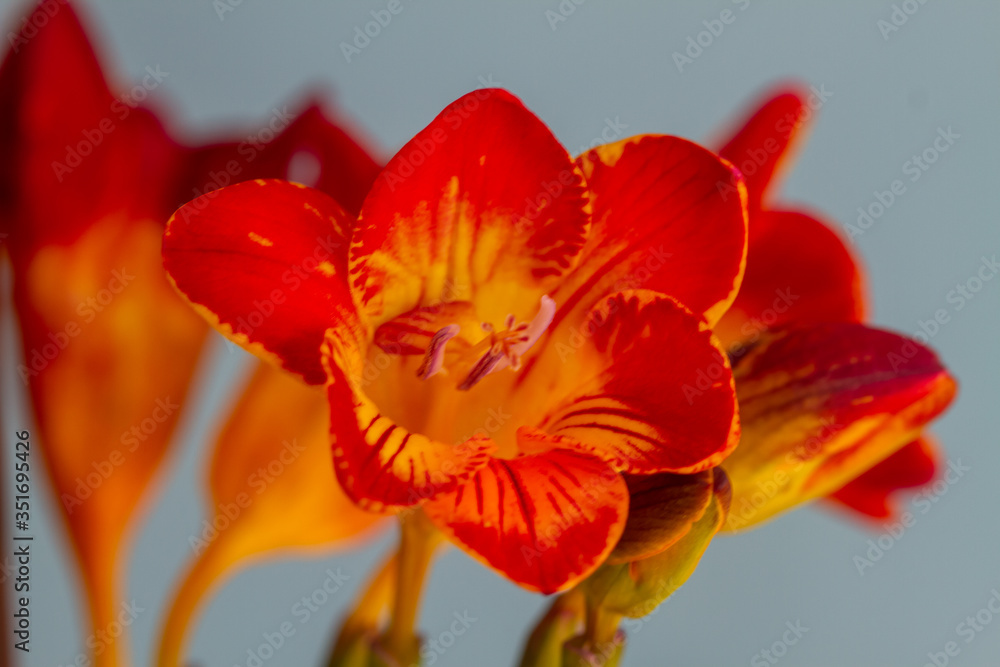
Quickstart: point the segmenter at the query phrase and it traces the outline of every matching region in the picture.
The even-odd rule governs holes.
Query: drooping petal
[[[593,228],[583,251],[578,269],[553,297],[560,306],[556,325],[576,308],[588,309],[604,295],[628,289],[647,289],[669,294],[713,325],[733,301],[742,279],[746,249],[746,222],[742,184],[732,196],[718,190],[719,183],[735,178],[732,169],[715,155],[693,143],[676,137],[645,135],[594,148],[578,158],[593,198]]]
[[[490,89],[473,92],[453,103],[391,159],[376,182],[362,210],[351,253],[352,287],[364,313],[376,327],[412,309],[452,301],[473,301],[484,321],[501,321],[510,311],[521,317],[537,307],[538,301],[573,264],[590,221],[582,175],[546,126],[508,92]]]
[[[179,188],[180,204],[213,190],[239,182],[261,178],[280,178],[312,187],[332,197],[352,216],[356,216],[379,171],[379,166],[359,141],[357,133],[343,119],[325,112],[318,102],[314,102],[293,118],[285,107],[274,111],[264,124],[247,134],[243,140],[190,149],[185,158],[185,177]]]
[[[724,523],[729,507],[729,487],[725,474],[715,470],[713,496],[703,514],[680,540],[656,555],[622,564],[607,564],[581,585],[591,604],[610,612],[634,618],[646,616],[652,612],[690,578],[711,541]]]
[[[352,341],[341,341],[335,329],[330,329],[323,347],[323,360],[328,373],[327,396],[331,411],[331,436],[335,469],[340,484],[353,501],[371,510],[392,509],[416,505],[428,498],[451,491],[471,478],[474,473],[485,466],[497,446],[487,438],[473,438],[460,443],[440,442],[399,425],[365,394],[363,387],[382,370],[362,359]]]
[[[824,322],[860,321],[865,315],[865,297],[862,278],[855,259],[837,234],[827,225],[815,218],[802,213],[785,211],[758,211],[751,216],[746,272],[737,299],[713,330],[727,349],[754,343],[764,330],[790,324],[805,326]]]
[[[189,540],[194,558],[181,585],[176,590],[159,648],[159,664],[183,664],[186,633],[210,594],[250,561],[279,552],[314,553],[344,546],[345,541],[370,529],[383,517],[357,508],[345,495],[337,483],[329,459],[329,412],[322,388],[306,386],[279,369],[261,363],[228,420],[213,449],[207,483],[211,501],[208,516]]]
[[[526,419],[526,423],[538,423],[548,433],[572,438],[591,447],[594,454],[612,463],[617,469],[635,474],[700,472],[716,465],[735,447],[739,437],[739,421],[728,360],[706,323],[669,297],[654,292],[639,290],[614,294],[596,305],[579,331],[555,331],[528,382],[519,385],[512,394],[513,413],[539,416]]]
[[[736,123],[728,137],[715,143],[721,146],[718,154],[732,163],[744,177],[748,193],[748,205],[751,212],[757,211],[780,183],[781,172],[792,160],[796,148],[805,135],[812,112],[807,103],[809,92],[796,87],[789,87],[784,90],[768,93],[758,108],[748,117]],[[731,191],[735,191],[736,183],[730,182],[726,184]]]
[[[694,523],[700,519],[708,507],[713,495],[713,474],[710,469],[693,475],[677,475],[669,473],[642,476],[624,475],[630,495],[628,520],[624,532],[607,562],[613,564],[628,562],[653,556],[665,550],[688,533]]]
[[[548,594],[566,589],[590,574],[612,550],[625,525],[628,503],[628,493],[624,480],[605,463],[588,455],[568,450],[555,449],[509,460],[493,459],[465,485],[425,503],[424,510],[430,519],[455,542],[476,558],[525,588]]]
[[[937,471],[939,455],[937,446],[928,435],[923,434],[833,493],[828,498],[832,503],[872,519],[883,520],[894,518],[898,513],[894,496],[906,489],[917,489],[933,481]]]
[[[733,363],[743,430],[741,444],[724,464],[733,482],[734,502],[727,529],[734,530],[755,524],[791,507],[837,490],[913,440],[924,426],[947,407],[955,395],[956,383],[929,349],[900,336],[849,322],[765,333],[747,353]]]
[[[260,180],[246,182],[208,193],[185,205],[171,217],[163,239],[163,264],[178,289],[215,328],[242,347],[303,377],[309,384],[323,384],[326,378],[319,355],[325,331],[331,327],[356,328],[360,327],[345,279],[347,250],[353,221],[333,199],[318,191],[284,181]]]

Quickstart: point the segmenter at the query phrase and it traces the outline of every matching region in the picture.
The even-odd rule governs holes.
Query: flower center
[[[542,296],[539,311],[530,322],[516,322],[514,314],[509,314],[505,319],[505,328],[498,331],[491,322],[481,322],[481,329],[488,334],[449,368],[449,372],[467,368],[457,388],[466,392],[490,374],[508,368],[517,371],[521,366],[521,359],[545,332],[553,320],[556,310],[556,303],[549,296]],[[425,380],[446,369],[445,358],[447,343],[460,333],[460,325],[450,324],[437,331],[432,337],[425,352],[423,361],[417,371],[418,377]]]

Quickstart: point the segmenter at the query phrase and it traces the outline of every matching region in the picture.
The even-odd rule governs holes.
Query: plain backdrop
[[[624,126],[624,134],[669,133],[707,141],[772,84],[791,78],[831,92],[781,196],[848,224],[897,178],[908,189],[853,245],[867,267],[876,325],[912,334],[941,307],[953,316],[930,341],[962,384],[959,399],[934,428],[952,460],[972,468],[923,513],[911,505],[917,519],[873,567],[860,574],[854,562],[882,532],[819,509],[802,509],[748,534],[715,540],[691,581],[629,637],[627,665],[771,665],[760,652],[782,638],[788,622],[808,629],[779,659],[780,665],[922,665],[951,640],[961,649],[954,666],[997,665],[1000,658],[1000,617],[968,636],[957,625],[984,609],[1000,583],[998,406],[1000,278],[990,281],[958,311],[946,296],[1000,250],[997,154],[1000,147],[1000,3],[947,0],[799,3],[758,0],[681,2],[517,1],[506,2],[401,0],[402,10],[349,62],[341,49],[388,1],[352,2],[233,0],[90,0],[79,3],[107,66],[120,82],[140,79],[148,65],[170,73],[151,99],[177,135],[194,143],[235,124],[250,131],[309,91],[320,90],[368,136],[385,159],[454,99],[486,82],[507,87],[541,117],[573,153],[597,140],[609,122]],[[199,370],[198,386],[148,514],[136,525],[127,592],[144,609],[133,625],[133,664],[148,665],[169,590],[190,552],[186,539],[202,520],[201,472],[208,443],[247,369],[246,358],[216,341]],[[340,567],[351,579],[266,665],[319,665],[336,622],[374,561],[394,541],[388,534],[367,546],[322,558],[269,563],[241,573],[208,605],[191,643],[191,663],[211,667],[246,665],[247,650],[289,618],[291,605],[323,583],[327,567]],[[544,600],[515,587],[454,549],[436,562],[420,626],[433,638],[449,627],[455,612],[476,618],[469,631],[436,659],[437,666],[509,666]],[[32,607],[36,621],[28,667],[71,664],[83,645],[81,593],[48,499],[36,534]],[[915,183],[907,180],[903,165],[949,127],[959,138]],[[726,9],[733,20],[680,71],[673,58]],[[5,376],[3,424],[32,424],[18,382]],[[0,17],[8,27],[22,9],[21,3],[3,0]],[[891,22],[896,6],[899,29],[883,35],[879,21]],[[15,344],[7,334],[3,354],[14,354]]]

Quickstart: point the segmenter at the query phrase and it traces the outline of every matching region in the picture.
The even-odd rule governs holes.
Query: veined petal
[[[329,329],[323,348],[323,362],[329,375],[327,395],[331,411],[331,435],[334,463],[337,477],[348,496],[357,503],[372,510],[412,506],[437,495],[451,491],[468,480],[478,470],[485,466],[497,446],[486,437],[475,437],[460,443],[443,443],[400,426],[382,412],[364,392],[368,372],[379,373],[379,369],[366,363],[350,340],[345,342],[339,338],[337,330]]]
[[[754,342],[765,329],[791,324],[804,326],[826,322],[862,320],[865,313],[863,281],[855,259],[837,234],[817,219],[801,213],[786,211],[758,211],[751,215],[746,273],[736,300],[714,329],[725,347],[731,349]]]
[[[556,324],[578,308],[587,309],[607,294],[628,289],[646,289],[666,293],[714,324],[735,298],[743,273],[746,250],[746,216],[742,184],[731,194],[718,188],[735,177],[732,168],[706,149],[678,137],[645,135],[594,148],[578,158],[593,198],[593,225],[578,268],[553,297],[560,306]]]
[[[558,331],[550,339],[530,385],[522,384],[511,396],[519,401],[517,410],[539,412],[536,423],[549,433],[574,439],[591,447],[594,454],[610,462],[618,469],[635,474],[699,472],[717,465],[735,447],[739,437],[739,423],[729,362],[705,322],[669,297],[649,291],[639,290],[614,294],[595,306],[580,331]]]
[[[340,118],[328,115],[318,103],[313,103],[292,120],[286,109],[276,109],[266,124],[255,132],[254,136],[265,138],[276,131],[281,133],[266,143],[241,141],[190,149],[185,159],[186,177],[179,187],[182,202],[235,182],[264,178],[280,178],[312,187],[332,197],[352,216],[356,215],[381,168],[358,140],[358,134]]]
[[[714,479],[714,492],[705,511],[684,536],[671,546],[654,556],[622,564],[609,564],[602,567],[580,586],[592,604],[610,612],[636,618],[648,615],[686,582],[693,572],[709,544],[724,523],[729,506],[729,487],[725,474],[717,470]]]
[[[331,327],[358,329],[359,324],[345,279],[347,250],[353,221],[333,199],[318,191],[283,181],[258,179],[208,193],[185,205],[171,217],[163,241],[163,264],[178,289],[215,328],[242,347],[303,377],[310,384],[323,384],[326,379],[319,354],[325,331]]]
[[[749,196],[748,203],[751,212],[758,210],[771,192],[779,185],[781,173],[794,156],[794,151],[805,135],[812,112],[807,103],[809,92],[798,88],[791,88],[778,92],[769,93],[753,114],[736,124],[729,137],[716,143],[722,146],[718,153],[733,164],[744,177]],[[735,188],[737,183],[730,183],[728,187]]]
[[[453,103],[388,162],[364,204],[351,251],[351,284],[363,313],[377,326],[415,308],[453,301],[473,301],[484,321],[500,321],[511,312],[523,317],[574,263],[589,223],[589,209],[581,173],[548,129],[510,93],[492,89],[473,92]]]
[[[493,459],[466,484],[425,504],[424,511],[439,528],[474,557],[523,587],[547,594],[565,590],[591,573],[611,551],[624,528],[628,505],[628,492],[623,479],[609,466],[600,460],[576,451],[554,449],[509,460]]]
[[[833,493],[827,498],[834,504],[858,513],[868,518],[881,520],[892,519],[899,513],[893,497],[906,489],[917,489],[929,484],[935,479],[940,456],[937,445],[927,434],[923,434]]]
[[[650,557],[662,552],[681,539],[702,516],[708,507],[713,495],[713,470],[707,470],[693,475],[678,475],[667,473],[652,475],[624,475],[630,495],[628,520],[624,531],[614,550],[606,561],[611,564],[618,564]]]
[[[368,531],[383,517],[357,508],[343,493],[336,481],[329,459],[329,412],[322,388],[306,386],[281,370],[266,364],[260,364],[215,444],[207,481],[211,500],[208,523],[217,527],[225,517],[225,528],[197,534],[190,541],[195,558],[175,595],[161,639],[159,664],[183,664],[185,638],[189,627],[213,590],[255,558],[265,557],[278,552],[320,552],[343,546],[346,541]]]
[[[947,407],[955,395],[956,383],[930,350],[898,335],[851,323],[840,323],[765,333],[757,344],[733,364],[743,429],[741,444],[724,465],[733,482],[734,502],[727,529],[733,530],[752,525],[803,502],[835,491],[912,441],[924,426]]]

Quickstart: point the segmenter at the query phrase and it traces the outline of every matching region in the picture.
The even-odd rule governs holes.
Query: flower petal
[[[665,550],[688,533],[694,523],[702,517],[712,499],[713,491],[713,474],[710,469],[693,475],[678,475],[667,473],[643,476],[624,475],[630,495],[628,520],[623,534],[607,561],[612,564],[623,563],[653,556]]]
[[[718,153],[733,164],[744,177],[749,196],[748,205],[752,213],[761,207],[762,203],[779,183],[782,171],[791,160],[796,146],[804,136],[811,111],[806,101],[810,92],[796,87],[765,95],[766,99],[752,115],[737,124],[728,139],[718,142],[722,147]]]
[[[599,606],[609,612],[636,618],[648,615],[686,582],[693,572],[709,544],[724,523],[729,506],[729,488],[725,473],[717,470],[714,477],[714,493],[704,513],[681,539],[657,555],[623,564],[609,564],[602,567],[581,586],[592,605]]]
[[[286,373],[267,364],[260,364],[215,444],[208,479],[211,505],[206,524],[214,527],[211,532],[202,526],[190,540],[195,558],[176,593],[161,638],[158,664],[183,664],[185,636],[200,609],[211,592],[256,557],[272,556],[276,552],[325,552],[369,530],[384,517],[358,509],[339,488],[330,465],[328,443],[329,413],[322,388],[305,386]]]
[[[825,322],[862,320],[865,312],[863,281],[855,259],[837,234],[817,219],[801,213],[786,211],[759,211],[751,215],[746,273],[736,300],[713,330],[728,349],[751,343],[766,329],[791,324],[802,326]]]
[[[342,487],[353,501],[371,510],[411,506],[440,494],[449,492],[465,482],[478,470],[485,466],[497,446],[487,438],[474,438],[455,444],[436,441],[420,433],[410,431],[393,421],[365,393],[366,371],[381,372],[361,358],[353,340],[341,341],[336,330],[330,329],[323,347],[323,360],[330,378],[327,384],[327,395],[331,411],[331,433],[335,470]]]
[[[187,179],[179,186],[179,193],[185,201],[234,182],[265,178],[280,178],[313,187],[332,197],[352,216],[356,215],[381,168],[358,141],[356,132],[341,118],[328,116],[318,103],[313,103],[291,121],[286,110],[277,109],[267,123],[250,136],[258,140],[224,143],[190,150],[186,158]],[[270,141],[263,141],[276,130],[281,132]]]
[[[885,520],[897,517],[898,509],[893,502],[893,496],[904,489],[914,489],[927,485],[935,479],[940,456],[936,445],[930,437],[924,434],[833,493],[828,498],[834,503],[872,519]]]
[[[795,505],[837,490],[914,439],[923,427],[946,408],[955,395],[956,383],[929,349],[895,334],[851,323],[840,323],[765,333],[757,344],[733,364],[743,429],[741,444],[724,465],[733,482],[734,504],[727,528],[733,530],[755,524]]]
[[[364,314],[378,326],[409,310],[450,301],[472,301],[485,321],[501,321],[510,312],[536,309],[539,298],[572,266],[590,221],[582,175],[546,126],[508,92],[492,89],[475,91],[454,102],[389,161],[364,204],[351,253],[351,283]]]
[[[614,294],[597,305],[579,331],[559,331],[552,336],[530,386],[523,385],[511,395],[521,402],[510,411],[516,414],[538,412],[537,421],[527,417],[525,423],[538,423],[548,433],[572,438],[592,447],[593,454],[613,463],[617,469],[636,474],[699,472],[717,465],[735,447],[739,437],[739,423],[729,362],[705,322],[669,297],[643,290]]]
[[[322,384],[327,379],[320,360],[320,347],[327,327],[358,327],[357,319],[345,279],[347,250],[352,220],[334,200],[318,191],[282,181],[260,180],[242,183],[203,195],[179,209],[169,221],[163,240],[163,263],[178,289],[211,324],[232,341],[302,377],[310,384]]]
[[[742,277],[746,250],[746,219],[741,185],[733,195],[719,190],[718,185],[736,177],[731,168],[715,155],[693,143],[677,137],[645,135],[594,148],[578,158],[593,197],[593,228],[581,257],[579,268],[553,298],[560,306],[556,324],[577,306],[587,309],[599,298],[620,290],[642,288],[666,293],[714,324],[734,299]]]
[[[509,460],[493,459],[466,484],[425,504],[424,511],[437,526],[472,555],[524,588],[548,594],[566,589],[590,574],[603,560],[615,545],[625,525],[628,503],[627,489],[622,477],[600,460],[578,452],[555,449]]]

